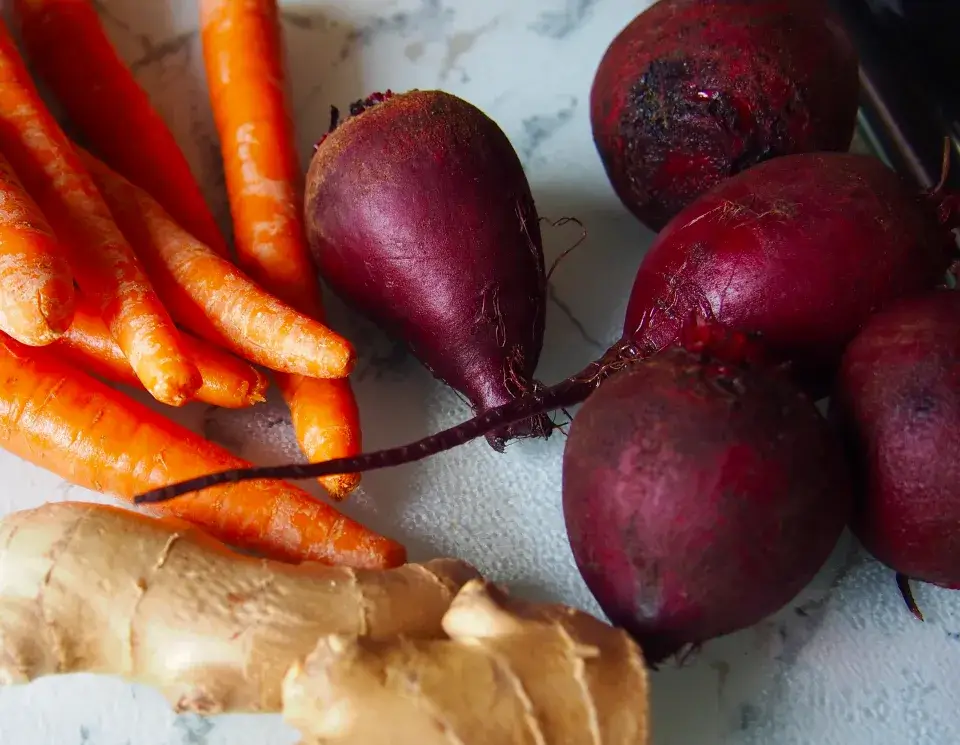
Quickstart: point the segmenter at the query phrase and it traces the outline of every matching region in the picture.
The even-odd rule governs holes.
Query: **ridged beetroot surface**
[[[323,277],[339,295],[393,335],[403,340],[434,375],[465,395],[478,412],[501,405],[529,390],[543,342],[546,284],[539,222],[530,189],[516,152],[498,125],[470,103],[443,91],[414,91],[404,94],[374,97],[353,107],[352,115],[319,143],[307,177],[306,220],[309,239]],[[548,434],[550,423],[542,416],[520,422],[499,436]],[[501,436],[490,438],[495,447],[501,447]]]
[[[563,458],[563,507],[573,554],[586,583],[612,621],[634,634],[653,664],[685,647],[750,626],[787,604],[816,574],[834,547],[849,516],[852,499],[847,469],[838,443],[810,400],[779,374],[709,362],[683,349],[673,348],[608,379],[587,400],[572,423]]]
[[[820,0],[660,0],[623,29],[606,51],[596,74],[591,93],[591,118],[595,142],[613,186],[623,203],[651,229],[659,230],[684,207],[724,179],[762,161],[791,153],[846,150],[852,139],[858,102],[858,64],[854,50]]]
[[[840,423],[856,464],[858,500],[852,528],[868,550],[881,561],[906,577],[960,590],[960,293],[945,290],[898,302],[872,318],[845,353],[831,405],[831,417]]]

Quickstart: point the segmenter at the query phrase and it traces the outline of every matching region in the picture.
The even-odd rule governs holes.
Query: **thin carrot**
[[[0,146],[29,193],[33,196],[67,250],[71,268],[81,290],[92,300],[142,383],[160,401],[176,404],[190,397],[201,385],[199,373],[182,351],[178,332],[147,277],[65,134],[42,102],[5,25],[0,22]]]
[[[348,342],[319,322],[299,313],[254,283],[230,262],[219,256],[176,224],[157,202],[143,190],[127,181],[89,154],[79,151],[119,224],[136,248],[165,302],[179,323],[202,337],[215,342],[251,361],[274,370],[323,378],[339,378],[348,375],[355,362],[354,351]]]
[[[215,123],[219,133],[239,263],[258,283],[310,317],[325,320],[315,265],[307,248],[302,219],[302,173],[295,150],[293,121],[289,114],[282,53],[282,37],[275,0],[200,0],[202,44]],[[294,430],[302,450],[310,462],[359,454],[362,444],[359,415],[353,390],[348,380],[328,381],[276,375],[278,386],[290,409]],[[319,479],[335,499],[344,499],[360,482],[360,474],[345,474]]]
[[[247,363],[209,343],[203,342],[184,332],[181,337],[185,349],[201,374],[202,385],[195,395],[195,400],[223,408],[244,408],[263,401],[268,379],[264,375]],[[78,300],[73,322],[69,330],[51,346],[54,351],[80,368],[110,381],[135,386],[139,386],[139,381],[114,340],[97,314],[82,295]]]
[[[44,80],[93,150],[119,172],[151,193],[184,228],[222,255],[229,256],[229,249],[188,163],[170,130],[111,43],[90,0],[15,0],[13,8],[20,25],[23,44],[37,73]]]
[[[0,153],[0,329],[26,344],[37,346],[48,344],[63,334],[70,325],[75,301],[72,273],[64,251],[39,207],[26,191],[7,159]]]
[[[138,493],[188,477],[245,465],[245,461],[57,359],[49,350],[26,347],[7,337],[0,337],[0,447],[79,485],[130,500]],[[406,561],[403,546],[372,531],[292,485],[279,481],[262,480],[212,488],[163,506],[163,510],[201,526],[223,542],[288,561],[312,560],[364,567],[394,567]]]

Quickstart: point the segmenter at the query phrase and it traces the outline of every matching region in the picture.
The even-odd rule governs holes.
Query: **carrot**
[[[222,255],[229,256],[229,249],[188,163],[169,128],[112,45],[90,0],[15,0],[13,7],[20,24],[23,44],[37,73],[44,80],[91,147],[116,170],[151,193],[184,228]]]
[[[215,123],[219,133],[239,263],[257,282],[304,314],[323,322],[324,316],[316,269],[306,245],[302,216],[302,175],[294,145],[294,130],[284,83],[282,40],[276,1],[264,0],[257,2],[200,0],[202,44]],[[276,375],[278,386],[290,409],[294,430],[302,450],[310,462],[359,454],[362,445],[358,407],[349,381],[328,381]],[[333,498],[344,499],[360,482],[360,474],[345,474],[319,479]]]
[[[75,300],[72,273],[65,254],[41,210],[27,192],[7,159],[0,153],[0,329],[26,344],[37,346],[51,343],[70,326]]]
[[[185,349],[200,372],[203,384],[194,396],[197,401],[224,408],[240,408],[263,402],[267,383],[266,377],[247,363],[208,343],[204,343],[188,334],[182,334],[181,338]],[[136,386],[140,384],[128,362],[101,320],[82,295],[78,301],[71,328],[50,347],[80,368],[113,382]]]
[[[201,37],[214,122],[219,132],[227,191],[234,224],[234,239],[241,268],[263,287],[272,284],[298,284],[314,269],[301,249],[303,237],[301,185],[303,177],[292,143],[292,124],[287,103],[278,12],[276,0],[199,0]]]
[[[143,190],[124,179],[88,153],[78,150],[120,225],[135,246],[164,300],[179,323],[200,336],[219,344],[251,361],[274,370],[324,378],[339,378],[348,375],[355,362],[353,349],[347,341],[319,322],[299,313],[258,286],[231,263],[188,234]]]
[[[0,335],[0,446],[18,456],[49,470],[72,483],[130,500],[140,492],[188,477],[246,465],[243,460],[59,360],[47,349],[27,347]],[[312,560],[362,567],[393,567],[406,561],[403,546],[370,530],[294,486],[280,481],[259,480],[209,489],[163,506],[162,510],[200,526],[225,543],[288,561]]]
[[[0,22],[0,145],[28,192],[34,198],[66,249],[76,282],[92,301],[142,382],[155,398],[175,405],[189,398],[201,386],[200,375],[182,351],[178,332],[88,174],[63,131],[43,103],[5,25]]]

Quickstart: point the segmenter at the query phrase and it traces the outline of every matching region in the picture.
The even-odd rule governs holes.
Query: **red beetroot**
[[[573,553],[584,580],[612,621],[632,632],[653,664],[691,645],[753,625],[789,602],[814,576],[832,551],[848,519],[852,498],[843,452],[814,405],[781,375],[707,360],[675,347],[606,381],[586,402],[572,423],[563,458],[563,507]]]
[[[847,150],[852,139],[858,103],[858,63],[854,49],[822,2],[814,0],[660,0],[630,23],[609,46],[596,73],[591,94],[591,118],[595,142],[608,175],[621,201],[650,228],[657,231],[684,207],[724,179],[764,160],[793,153]]]
[[[310,243],[323,277],[337,293],[384,329],[407,342],[414,354],[440,379],[465,395],[478,412],[500,406],[529,390],[542,347],[546,303],[544,263],[538,217],[526,177],[514,149],[497,124],[468,102],[442,91],[415,91],[398,95],[377,95],[351,108],[351,116],[320,142],[309,169],[306,194],[306,222]],[[541,416],[512,427],[507,436],[548,434],[550,422]],[[500,437],[490,439],[494,447],[502,448]]]
[[[900,296],[931,289],[941,281],[956,249],[953,236],[939,218],[941,195],[922,195],[875,157],[847,154],[807,154],[776,159],[757,166],[721,184],[684,210],[660,233],[639,267],[625,318],[624,336],[641,344],[648,355],[672,343],[693,314],[740,330],[761,335],[767,348],[782,359],[792,361],[799,376],[815,394],[825,392],[845,347],[873,312]]]
[[[872,317],[845,352],[831,403],[831,417],[839,423],[856,465],[858,501],[852,528],[872,555],[905,577],[960,590],[960,368],[960,293],[944,290],[901,301]]]

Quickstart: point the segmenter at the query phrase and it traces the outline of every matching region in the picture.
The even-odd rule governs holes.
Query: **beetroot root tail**
[[[910,583],[909,577],[903,574],[897,573],[896,578],[897,585],[903,599],[909,611],[921,622],[925,620],[923,615],[918,605],[915,600]]]
[[[303,480],[346,473],[357,473],[403,465],[449,450],[475,439],[502,430],[510,425],[531,418],[545,417],[548,412],[575,405],[585,400],[604,378],[609,367],[609,354],[580,373],[553,386],[535,390],[499,407],[493,408],[465,422],[406,445],[369,453],[319,462],[227,470],[179,482],[144,493],[133,498],[135,504],[153,504],[168,501],[181,496],[217,485],[259,479]]]
[[[632,338],[624,337],[607,350],[605,354],[576,375],[549,387],[537,386],[510,402],[490,409],[465,422],[408,444],[384,450],[319,462],[234,469],[206,475],[161,487],[136,496],[133,501],[137,505],[159,503],[217,485],[260,479],[304,480],[347,473],[358,473],[403,465],[452,449],[482,436],[497,437],[512,426],[525,427],[532,421],[536,428],[545,427],[548,413],[581,403],[610,375],[645,359],[649,354]],[[690,326],[677,342],[686,349],[741,364],[749,364],[763,358],[762,347],[749,337],[715,323],[700,321]]]

